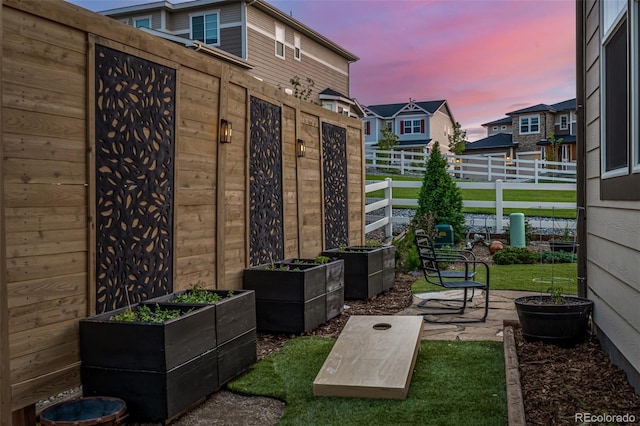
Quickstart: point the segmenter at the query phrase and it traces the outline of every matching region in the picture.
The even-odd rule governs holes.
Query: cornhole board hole
[[[332,396],[393,399],[406,399],[419,348],[423,321],[421,317],[413,316],[351,316],[345,326],[315,379],[313,385],[313,391],[315,396]]]

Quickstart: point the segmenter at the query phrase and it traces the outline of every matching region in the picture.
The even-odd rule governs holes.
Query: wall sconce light
[[[460,163],[462,161],[458,158],[456,158],[455,161],[456,163]]]
[[[221,119],[220,126],[220,143],[231,143],[232,133],[232,124],[229,120]]]
[[[296,151],[297,157],[305,157],[306,148],[304,140],[298,138],[296,146]]]

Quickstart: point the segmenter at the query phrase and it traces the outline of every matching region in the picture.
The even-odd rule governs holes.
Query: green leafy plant
[[[495,253],[493,256],[495,263],[499,265],[524,264],[534,264],[538,262],[538,254],[526,248],[514,247],[509,247]]]
[[[300,78],[297,75],[290,79],[290,83],[292,84],[294,93],[293,92],[293,96],[303,100],[308,101],[312,95],[313,89],[315,85],[315,81],[307,76],[306,81],[306,87],[300,82]]]
[[[573,252],[563,251],[552,251],[548,250],[540,253],[540,261],[543,263],[575,263],[577,260],[577,254]]]
[[[366,243],[366,247],[374,248],[378,248],[383,246],[384,245],[380,242],[376,240],[367,240]]]
[[[452,134],[448,136],[449,144],[449,148],[452,153],[459,155],[464,153],[467,141],[467,131],[461,129],[461,126],[459,122],[455,122]]]
[[[417,214],[423,214],[432,213],[436,223],[448,224],[453,227],[454,235],[454,241],[458,242],[463,240],[466,233],[466,221],[462,210],[463,206],[461,193],[448,171],[448,164],[446,160],[442,155],[440,151],[438,142],[435,142],[428,160],[426,166],[422,184],[419,195]]]
[[[314,259],[314,263],[319,264],[325,264],[330,262],[331,261],[330,257],[326,256],[318,256]]]
[[[559,304],[566,303],[566,299],[563,297],[562,292],[562,288],[557,286],[552,286],[547,289],[547,291],[549,294],[554,304]]]
[[[273,263],[271,263],[265,267],[266,270],[285,271],[286,271],[290,270],[289,266],[285,265],[281,265]]]
[[[218,302],[221,298],[218,294],[199,287],[194,287],[193,289],[175,297],[171,302],[184,303],[204,303],[213,304]]]
[[[146,305],[139,305],[133,309],[130,308],[119,314],[112,316],[110,319],[114,321],[125,322],[138,322],[161,323],[178,317],[184,314],[182,311],[178,309],[161,308],[157,303],[153,309]]]

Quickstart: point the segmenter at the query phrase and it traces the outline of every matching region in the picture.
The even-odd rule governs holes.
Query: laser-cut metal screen
[[[281,108],[277,106],[257,98],[251,96],[250,105],[251,122],[250,127],[249,169],[250,186],[249,191],[249,257],[250,265],[254,266],[284,259],[284,251],[282,165],[281,129]]]
[[[96,312],[100,313],[153,297],[171,293],[172,287],[175,140],[175,111],[176,71],[170,68],[102,46],[96,46],[95,66],[96,210]]]
[[[322,151],[323,155],[324,201],[325,247],[329,249],[348,245],[348,199],[347,176],[346,129],[327,123],[322,123]]]

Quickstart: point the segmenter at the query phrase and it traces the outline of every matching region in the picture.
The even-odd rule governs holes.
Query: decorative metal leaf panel
[[[175,113],[176,73],[173,69],[102,46],[96,46],[95,80],[96,238],[96,312],[101,313],[154,297],[170,293],[172,289],[174,183]]]
[[[327,123],[322,123],[322,132],[323,173],[324,179],[324,203],[325,247],[329,249],[348,245],[348,199],[347,174],[346,129]]]
[[[250,131],[249,166],[249,178],[250,182],[249,195],[249,258],[251,266],[284,259],[283,205],[281,129],[281,108],[255,97],[251,97],[250,104],[250,114],[251,118]]]

